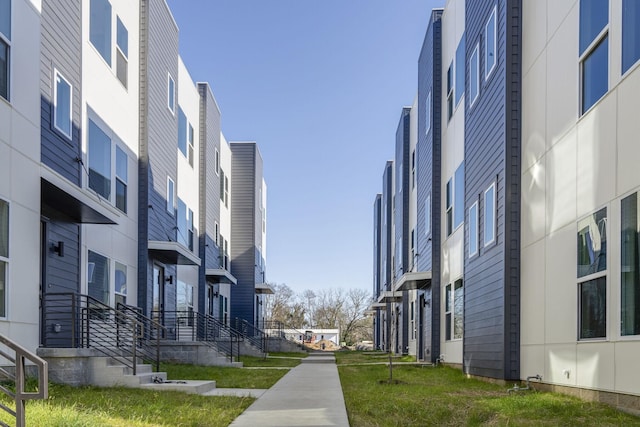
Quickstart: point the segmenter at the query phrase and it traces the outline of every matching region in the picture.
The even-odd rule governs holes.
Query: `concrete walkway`
[[[333,426],[348,427],[349,424],[338,372],[333,353],[323,352],[315,352],[303,359],[301,364],[294,368],[261,396],[242,414],[232,423],[231,427],[258,427],[268,426],[279,427],[302,426]]]

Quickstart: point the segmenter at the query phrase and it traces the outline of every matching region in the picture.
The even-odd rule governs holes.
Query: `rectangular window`
[[[578,222],[577,243],[577,277],[579,278],[607,270],[607,243],[606,235],[607,209],[605,207]]]
[[[54,77],[54,124],[55,128],[70,139],[72,139],[72,85],[60,74],[58,70],[55,70]]]
[[[118,16],[117,21],[117,27],[116,44],[117,50],[116,75],[125,88],[128,86],[128,31]]]
[[[11,0],[0,0],[0,35],[4,36],[8,40],[12,39],[11,38]]]
[[[415,229],[411,229],[410,240],[410,245],[411,266],[412,268],[415,263],[415,248],[416,244],[415,239]]]
[[[219,177],[220,171],[220,155],[218,150],[216,147],[215,152],[215,172]]]
[[[110,281],[109,276],[109,259],[92,251],[88,251],[87,279],[88,285],[88,294],[93,298],[105,304],[109,304],[109,285]]]
[[[111,42],[112,38],[111,31],[111,27],[112,9],[109,0],[90,0],[90,41],[106,62],[111,66]]]
[[[468,254],[469,258],[470,258],[478,253],[478,204],[479,203],[475,202],[469,209],[469,219],[468,217],[469,225],[469,241]]]
[[[182,244],[190,250],[193,250],[193,211],[187,207],[187,205],[178,197],[177,221],[178,233],[178,242]]]
[[[172,114],[175,114],[175,84],[174,80],[170,74],[168,74],[167,98],[168,106],[168,107]]]
[[[188,128],[188,160],[191,167],[195,166],[194,165],[194,129],[190,122]]]
[[[126,305],[127,289],[127,266],[118,262],[115,262],[115,297],[116,309],[119,304]]]
[[[429,194],[426,199],[425,202],[425,236],[429,236],[431,232],[431,195]]]
[[[219,190],[220,196],[221,201],[224,202],[224,186],[225,174],[223,170],[221,168],[220,170],[220,186]]]
[[[192,252],[194,248],[194,217],[192,209],[188,209],[187,221],[188,231],[188,247]]]
[[[454,178],[454,182],[455,186],[454,191],[454,229],[463,223],[464,219],[464,186],[465,182],[464,171],[465,165],[464,160],[456,170]]]
[[[228,176],[225,176],[224,179],[224,197],[225,207],[228,208],[229,206],[229,181]]]
[[[637,192],[621,200],[621,288],[620,292],[621,304],[621,336],[640,335],[640,266],[639,237],[640,229],[638,197]]]
[[[172,216],[174,215],[175,205],[175,185],[173,180],[169,177],[167,177],[167,208],[166,206],[167,212],[169,212]]]
[[[455,69],[455,105],[457,106],[465,91],[465,69],[466,71],[465,62],[466,57],[465,42],[465,35],[463,34],[456,50]]]
[[[463,325],[464,302],[464,290],[462,278],[455,281],[454,285],[453,308],[454,313],[453,314],[453,339],[462,339],[463,337],[464,323]]]
[[[105,199],[110,200],[111,192],[111,139],[102,129],[91,120],[89,120],[89,126],[88,133],[89,139],[88,143],[89,153],[89,187]]]
[[[8,276],[9,254],[9,204],[0,198],[0,318],[4,318],[7,317],[7,292]]]
[[[626,73],[640,58],[640,3],[636,0],[623,0],[622,5],[623,12],[622,13],[622,74]]]
[[[219,225],[217,221],[215,222],[214,223],[214,240],[216,245],[219,246]]]
[[[412,339],[416,339],[415,317],[415,302],[411,301],[410,307],[410,311],[411,329]]]
[[[415,188],[416,180],[416,155],[415,148],[412,153],[412,159],[411,174],[412,188]]]
[[[453,230],[453,178],[450,178],[446,185],[446,235],[448,236],[452,234]]]
[[[9,101],[9,58],[11,34],[11,0],[0,0],[0,96]]]
[[[427,136],[431,128],[431,92],[429,92],[426,99],[425,104],[425,133]]]
[[[126,153],[118,146],[116,146],[116,192],[115,190],[116,197],[115,204],[118,209],[125,213],[127,212],[127,195],[128,173],[128,158]]]
[[[606,338],[606,276],[588,281],[579,284],[579,339]]]
[[[448,284],[445,289],[445,339],[448,341],[452,339],[452,329],[451,325],[452,321],[452,301],[453,297],[451,284]]]
[[[180,106],[178,106],[178,148],[183,155],[187,158],[187,120],[186,116],[184,112]]]
[[[452,118],[454,106],[453,104],[454,102],[453,96],[454,88],[454,74],[453,76],[454,68],[454,62],[452,61],[448,69],[447,74],[447,110],[448,114],[447,115],[449,121]]]
[[[479,45],[476,45],[471,55],[469,65],[469,105],[472,106],[477,98],[479,93]]]
[[[496,219],[496,199],[495,182],[484,192],[484,245],[485,247],[494,242],[495,241]]]
[[[485,43],[485,80],[489,77],[495,66],[496,62],[497,45],[496,44],[496,24],[497,12],[495,6],[486,24],[484,37]]]
[[[583,114],[593,106],[608,90],[608,59],[609,53],[608,38],[609,4],[608,0],[580,0],[580,26],[579,43],[581,74],[581,113]]]

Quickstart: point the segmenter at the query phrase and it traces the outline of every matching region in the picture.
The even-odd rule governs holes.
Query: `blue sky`
[[[381,188],[384,162],[393,157],[395,134],[402,107],[413,102],[417,86],[417,62],[432,7],[442,7],[444,1],[428,0],[167,0],[180,30],[180,53],[194,81],[209,81],[222,112],[222,130],[228,140],[256,140],[263,155],[268,192],[267,221],[267,281],[286,284],[297,292],[327,288],[372,288],[372,223],[374,198]]]

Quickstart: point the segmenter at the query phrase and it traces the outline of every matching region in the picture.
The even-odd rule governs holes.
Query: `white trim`
[[[170,112],[175,116],[176,97],[176,93],[175,80],[169,72],[167,72],[167,105]],[[172,94],[170,90],[172,86]],[[169,102],[172,101],[172,104]]]
[[[54,77],[53,81],[54,93],[53,102],[54,106],[53,123],[55,129],[70,140],[72,140],[73,126],[73,86],[60,72],[57,68],[54,68]],[[58,127],[57,123],[58,101],[58,78],[65,82],[69,87],[69,133],[67,133],[62,129]]]
[[[479,245],[479,229],[478,224],[479,226],[478,217],[479,219],[478,212],[478,201],[475,201],[471,206],[468,211],[469,231],[469,236],[470,236],[473,234],[476,240],[475,249],[472,253],[471,248],[471,241],[470,237],[469,237],[468,255],[469,259],[477,255],[478,255]],[[475,230],[470,229],[473,223],[471,219],[472,217],[471,213],[474,209],[475,211]]]
[[[426,112],[425,116],[426,124],[425,135],[428,135],[431,129],[431,117],[432,111],[431,113],[432,107],[431,109],[432,104],[431,95],[431,90],[429,90],[425,104]]]
[[[480,89],[480,85],[479,72],[480,72],[479,65],[479,43],[477,43],[470,57],[469,66],[469,72],[470,84],[469,89],[470,101],[469,108],[472,107],[479,96]],[[476,85],[476,91],[475,96],[472,97],[471,89],[472,87],[471,82],[472,76],[471,69],[472,71],[473,60],[474,54],[476,59],[475,63],[476,77],[475,81]]]
[[[484,195],[483,199],[484,201],[483,230],[483,236],[484,248],[490,245],[496,241],[496,212],[497,198],[496,183],[494,182],[484,191]],[[485,234],[487,217],[486,213],[488,212],[486,203],[487,199],[487,193],[493,189],[493,201],[491,210],[492,214],[492,233],[493,235],[491,240],[487,241],[486,232]]]
[[[496,66],[497,62],[497,6],[494,6],[493,10],[486,22],[484,30],[484,44],[485,48],[484,53],[485,64],[484,68],[485,74],[485,82],[489,78]],[[493,63],[490,69],[487,70],[487,60],[488,56],[487,49],[487,31],[488,25],[492,18],[494,20],[493,43],[493,52],[494,54]]]
[[[216,176],[219,176],[220,168],[220,153],[218,149],[219,148],[215,148],[214,167],[215,165],[214,169]]]
[[[431,193],[429,193],[426,198],[425,201],[425,236],[429,236],[431,233],[432,224],[431,217],[431,212],[432,208],[431,203]]]
[[[176,190],[175,181],[169,176],[167,176],[166,197],[166,210],[171,216],[175,216],[176,202]],[[172,194],[169,194],[169,181],[171,184]],[[169,201],[170,197],[171,195],[171,199],[172,203],[170,207]]]
[[[0,316],[0,320],[8,320],[10,316],[9,291],[10,285],[9,281],[10,277],[11,260],[10,262],[11,254],[11,238],[13,231],[11,225],[11,201],[1,198],[0,197],[0,201],[6,202],[8,209],[8,218],[7,241],[7,257],[0,256],[0,262],[5,263],[4,292],[4,316]]]

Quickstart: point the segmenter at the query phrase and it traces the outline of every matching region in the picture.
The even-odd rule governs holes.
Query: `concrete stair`
[[[335,355],[331,352],[312,352],[305,358],[301,359],[301,363],[320,363],[335,364]]]
[[[216,381],[196,380],[169,380],[162,383],[153,383],[141,384],[139,387],[143,389],[148,389],[161,391],[166,390],[179,391],[191,394],[203,394],[216,389]]]

